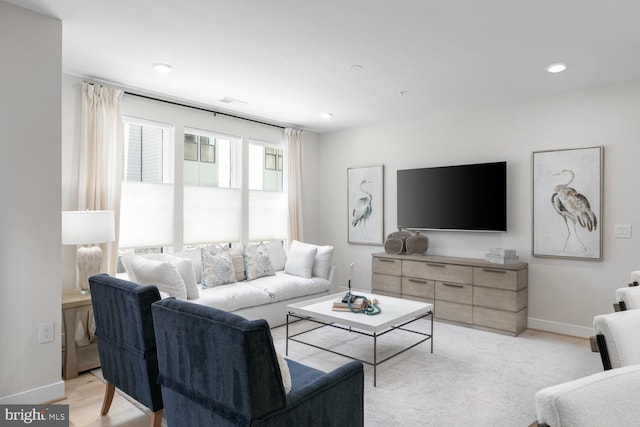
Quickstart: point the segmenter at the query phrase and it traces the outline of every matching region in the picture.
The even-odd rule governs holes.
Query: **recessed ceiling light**
[[[326,112],[328,113],[322,113],[321,112],[320,117],[324,119],[329,119],[333,117],[333,115],[334,114]]]
[[[173,68],[170,64],[162,63],[154,63],[153,66],[155,70],[156,71],[160,73],[169,73]]]
[[[555,63],[549,65],[545,68],[547,72],[554,73],[559,73],[563,71],[567,68],[565,64],[561,63]]]

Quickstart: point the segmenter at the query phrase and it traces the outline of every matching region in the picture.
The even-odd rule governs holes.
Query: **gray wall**
[[[508,164],[508,233],[424,232],[430,239],[430,254],[479,258],[491,247],[515,248],[523,262],[529,262],[529,327],[582,336],[590,336],[593,315],[611,311],[615,288],[628,284],[630,271],[639,269],[640,249],[637,236],[630,239],[614,239],[614,224],[633,224],[640,216],[640,201],[637,188],[637,162],[640,157],[640,102],[640,81],[612,86],[593,88],[432,117],[425,117],[320,135],[320,165],[317,169],[319,201],[313,208],[318,229],[313,232],[336,247],[335,260],[338,266],[340,280],[345,284],[349,263],[355,262],[353,286],[370,289],[371,253],[383,251],[381,246],[348,245],[347,240],[346,171],[349,167],[385,164],[385,235],[396,230],[396,171],[400,169],[507,160]],[[531,158],[533,151],[595,146],[604,145],[604,260],[600,262],[535,258],[531,256],[532,206]]]
[[[3,201],[1,212],[0,289],[0,404],[19,403],[40,403],[64,396],[64,385],[61,379],[61,165],[61,22],[5,3],[0,1],[0,55],[3,59],[0,74],[2,93],[0,97],[0,123],[1,141],[0,196]],[[45,322],[54,322],[55,342],[43,344],[38,343],[38,325]]]

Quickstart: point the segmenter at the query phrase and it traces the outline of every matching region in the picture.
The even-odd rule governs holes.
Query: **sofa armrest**
[[[297,425],[316,427],[364,426],[364,378],[363,363],[356,361],[352,361],[336,369],[323,375],[288,394],[286,407],[258,421],[254,425],[264,427],[268,426]]]
[[[633,420],[640,420],[640,402],[637,397],[640,392],[640,364],[598,373],[541,390],[535,394],[537,420],[540,425],[546,424],[552,427],[569,425],[582,426],[627,425]]]

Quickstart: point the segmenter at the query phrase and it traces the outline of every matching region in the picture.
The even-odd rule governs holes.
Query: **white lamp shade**
[[[62,211],[62,244],[67,245],[75,245],[94,244],[111,242],[115,240],[115,224],[113,211]]]

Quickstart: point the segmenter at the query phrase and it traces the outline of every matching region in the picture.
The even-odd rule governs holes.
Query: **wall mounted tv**
[[[474,231],[506,231],[506,212],[507,208],[506,191],[506,162],[474,164],[403,170],[397,170],[397,224],[405,228]]]

